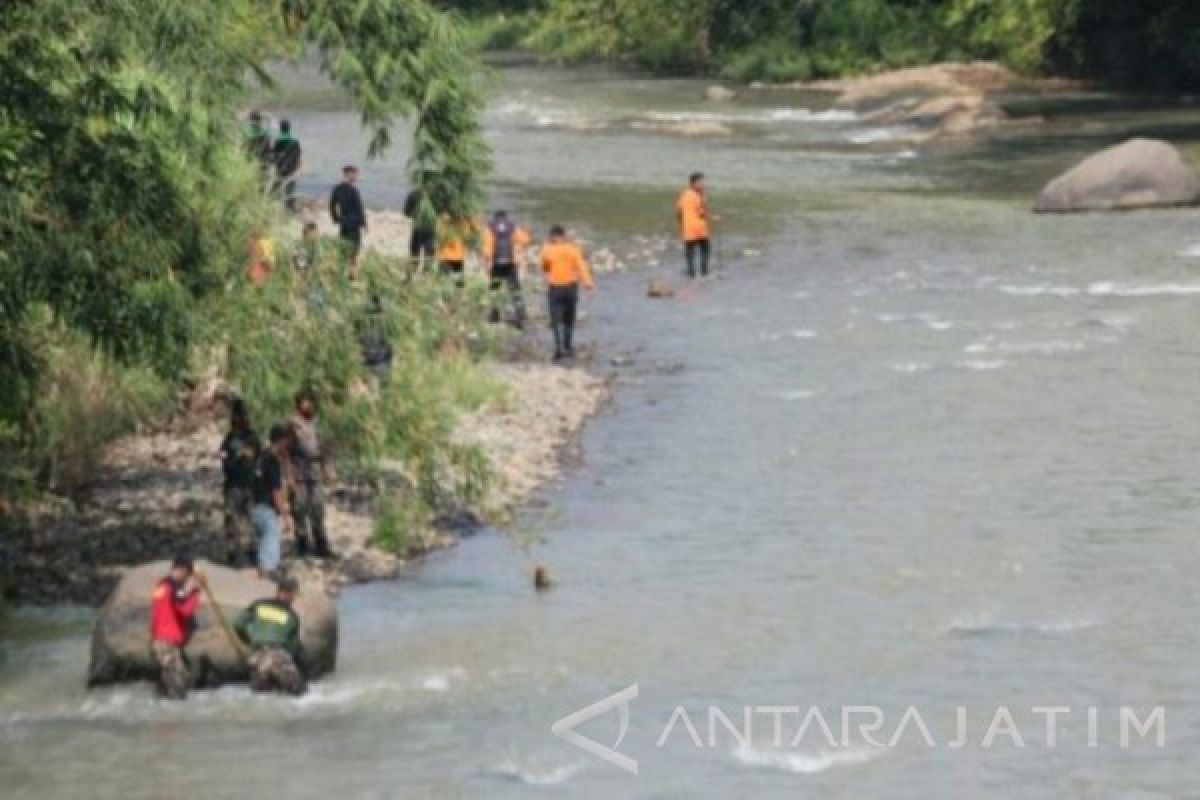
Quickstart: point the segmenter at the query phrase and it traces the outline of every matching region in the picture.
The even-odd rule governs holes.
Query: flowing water
[[[700,82],[639,80],[600,71],[551,71],[516,64],[501,69],[486,128],[497,155],[496,195],[540,228],[560,220],[635,266],[633,275],[605,279],[582,333],[609,354],[632,353],[612,407],[586,431],[582,462],[521,523],[562,585],[542,597],[528,589],[529,563],[502,535],[485,532],[398,581],[345,593],[340,670],[301,700],[255,697],[240,688],[200,694],[184,706],[157,701],[145,686],[84,694],[89,614],[70,610],[15,614],[0,646],[0,784],[4,798],[408,798],[1179,797],[1195,793],[1200,660],[1196,477],[1200,231],[1191,212],[1037,218],[1026,211],[1039,184],[1083,154],[1139,130],[1164,134],[1185,145],[1200,140],[1200,111],[1086,95],[1011,98],[1013,105],[1049,119],[980,148],[923,155],[810,94],[751,92],[729,106],[703,103]],[[671,302],[641,296],[647,276],[677,278],[680,254],[665,245],[681,176],[698,167],[709,173],[714,206],[724,217],[718,278],[685,287]],[[290,85],[289,111],[309,149],[303,189],[324,190],[343,161],[362,157],[352,116],[302,78]],[[640,762],[635,777],[550,733],[558,718],[636,683],[621,753]],[[371,205],[396,206],[403,192],[403,150],[368,170],[363,189]],[[1165,746],[1137,736],[1120,746],[1119,709],[1165,709]],[[729,124],[732,136],[688,139],[633,127],[683,121]],[[619,714],[605,714],[578,729],[607,747],[619,738]],[[885,747],[909,706],[916,708],[934,746],[911,724],[894,747]],[[1037,706],[1067,706],[1052,747]],[[999,707],[1011,709],[1013,731],[984,742]],[[879,707],[881,730],[860,730],[865,715],[846,706]],[[679,723],[662,739],[673,713],[686,713],[703,747]],[[789,706],[778,737],[764,706]],[[835,741],[800,718],[815,706]],[[966,709],[965,743],[957,748],[959,708]]]

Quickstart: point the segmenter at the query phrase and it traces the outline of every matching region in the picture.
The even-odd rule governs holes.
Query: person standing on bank
[[[256,467],[261,453],[261,442],[251,423],[244,401],[236,396],[231,403],[230,429],[223,441],[220,449],[223,472],[224,520],[228,562],[235,567],[241,564],[254,533],[253,514]]]
[[[700,276],[707,276],[710,256],[710,221],[715,221],[716,217],[710,217],[705,188],[705,179],[703,173],[695,172],[689,178],[689,184],[678,197],[676,205],[676,213],[684,245],[687,277],[694,278],[697,274],[697,265]]]
[[[286,425],[276,424],[270,430],[268,447],[259,458],[255,484],[253,517],[258,543],[258,571],[260,578],[266,578],[276,574],[280,563],[282,534],[292,529],[293,522],[287,494],[286,466],[289,462],[289,444],[292,434]]]
[[[296,176],[301,166],[302,152],[299,140],[293,136],[290,121],[285,119],[280,124],[280,133],[273,146],[273,159],[276,173],[273,191],[283,197],[285,208],[292,213],[296,211],[295,191],[296,187]]]
[[[358,178],[358,168],[352,165],[348,165],[343,168],[343,180],[332,191],[330,203],[330,213],[333,221],[339,228],[339,233],[348,253],[348,276],[352,281],[357,277],[359,256],[361,251],[363,234],[367,229],[367,218],[361,195],[355,184]]]
[[[326,460],[319,434],[317,419],[317,397],[313,391],[305,389],[295,395],[295,411],[290,421],[292,473],[294,477],[294,499],[291,511],[293,520],[297,556],[304,557],[309,554],[310,540],[317,558],[330,560],[334,557],[326,536],[322,484],[326,470]]]
[[[526,313],[520,285],[520,266],[523,262],[524,250],[532,242],[528,231],[514,223],[505,210],[497,210],[485,231],[484,262],[490,276],[490,286],[493,296],[503,291],[511,301],[514,315],[514,323],[519,330],[524,327]],[[494,302],[490,321],[499,323],[501,316],[500,305]]]
[[[411,222],[411,231],[409,245],[409,254],[412,259],[419,260],[423,264],[432,262],[436,250],[437,238],[436,224],[431,224],[429,220],[436,218],[431,216],[427,219],[423,219],[421,207],[424,197],[420,189],[413,189],[406,197],[403,209],[404,214]]]
[[[200,588],[207,584],[205,573],[195,571],[191,556],[179,555],[173,560],[169,573],[156,584],[151,596],[151,637],[153,653],[160,670],[159,687],[162,694],[172,699],[185,699],[192,684],[192,674],[183,651],[195,630],[195,615],[201,599]]]
[[[579,245],[568,239],[562,226],[556,225],[550,229],[549,240],[542,249],[541,264],[546,279],[548,304],[555,345],[554,360],[574,357],[573,335],[577,312],[580,284],[590,291],[595,288],[591,273]]]

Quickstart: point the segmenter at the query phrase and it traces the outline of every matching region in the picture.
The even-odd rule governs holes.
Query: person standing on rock
[[[290,430],[293,447],[291,454],[294,483],[294,499],[292,510],[297,555],[302,558],[308,555],[311,543],[315,548],[315,556],[322,559],[334,558],[326,536],[322,485],[326,472],[326,460],[318,429],[317,414],[318,408],[317,397],[313,391],[306,389],[297,393],[295,400],[295,411],[290,421]]]
[[[253,514],[256,468],[262,449],[261,442],[251,423],[244,401],[240,398],[234,398],[231,404],[231,420],[230,429],[223,441],[220,449],[224,480],[223,490],[224,500],[224,524],[226,539],[228,562],[235,567],[242,563],[254,531]]]
[[[679,196],[676,203],[676,212],[685,252],[685,273],[688,278],[695,278],[698,270],[700,276],[707,276],[710,256],[710,217],[706,195],[704,174],[696,172],[691,174],[688,185]]]
[[[248,660],[251,671],[251,686],[256,691],[282,691],[295,696],[304,694],[307,688],[304,672],[300,636],[300,622],[292,607],[298,587],[296,580],[290,577],[280,579],[274,597],[257,600],[241,612],[234,622],[234,631],[251,649]]]
[[[192,559],[185,555],[179,555],[173,561],[169,573],[156,584],[151,597],[151,637],[153,653],[159,668],[159,686],[162,693],[171,699],[185,699],[192,684],[192,674],[183,652],[195,628],[195,614],[201,599],[200,588],[208,584],[203,572],[195,571]]]
[[[302,158],[302,150],[300,142],[292,133],[290,121],[285,119],[280,122],[280,134],[273,144],[272,153],[275,171],[274,193],[283,197],[286,210],[293,212],[297,211],[295,198],[296,176],[300,169]]]
[[[367,219],[365,209],[361,195],[355,184],[358,178],[358,168],[352,165],[348,165],[343,168],[343,180],[333,190],[330,201],[330,212],[332,220],[339,228],[339,234],[344,243],[348,256],[348,276],[353,281],[357,276],[359,255],[362,247],[363,234],[367,229]]]
[[[573,335],[577,312],[580,284],[590,291],[595,288],[591,273],[579,245],[567,239],[563,226],[555,225],[550,230],[549,240],[542,249],[541,264],[546,279],[548,306],[555,344],[554,357],[555,361],[574,356]]]
[[[520,285],[520,266],[524,259],[524,251],[531,241],[529,233],[510,219],[506,210],[497,210],[485,231],[483,253],[485,266],[490,276],[490,286],[493,296],[503,291],[512,303],[515,326],[520,329],[524,327],[526,312]],[[499,323],[501,316],[500,305],[494,302],[490,321]]]
[[[257,465],[254,495],[253,518],[257,540],[259,576],[263,578],[275,574],[279,566],[281,555],[281,538],[284,531],[290,531],[293,523],[287,495],[286,466],[289,462],[290,429],[286,425],[276,424],[270,430],[268,447],[259,458]]]

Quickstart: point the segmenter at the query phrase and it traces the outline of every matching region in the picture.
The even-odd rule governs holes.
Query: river
[[[12,613],[0,643],[0,793],[6,798],[531,798],[1179,797],[1195,792],[1200,711],[1196,524],[1200,495],[1192,471],[1199,434],[1196,318],[1200,296],[1200,232],[1194,212],[1035,218],[1027,210],[1040,184],[1084,154],[1137,131],[1164,135],[1197,153],[1200,109],[1082,93],[1008,99],[1048,121],[971,149],[923,155],[804,93],[745,93],[729,106],[704,103],[700,81],[635,79],[601,70],[552,70],[514,63],[500,67],[485,123],[497,157],[496,197],[541,229],[558,220],[637,265],[632,274],[604,280],[580,335],[609,355],[631,353],[612,406],[586,430],[582,462],[526,512],[520,527],[542,541],[533,551],[562,581],[552,593],[532,594],[527,561],[501,534],[484,532],[393,583],[345,592],[340,669],[301,700],[256,697],[239,688],[199,694],[185,706],[158,701],[146,687],[84,693],[89,612],[69,609]],[[671,234],[673,196],[690,170],[705,169],[722,226],[719,275],[660,302],[642,296],[650,275],[682,284]],[[321,191],[364,146],[351,115],[302,74],[286,84],[285,102],[308,151],[302,190]],[[556,719],[636,684],[620,754],[638,762],[636,776],[552,734]],[[404,191],[403,148],[365,170],[367,203],[395,207]],[[697,119],[731,125],[733,136],[683,139],[630,126]],[[1166,736],[1118,741],[1122,707],[1143,721],[1162,708]],[[619,714],[610,711],[577,729],[608,748],[618,739]],[[1049,742],[1042,706],[1068,707]],[[922,721],[886,747],[910,706]],[[986,737],[1003,708],[1014,717],[1007,734]],[[966,715],[965,742],[957,747],[959,708]]]

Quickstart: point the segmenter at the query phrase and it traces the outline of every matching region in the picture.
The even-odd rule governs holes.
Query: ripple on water
[[[515,759],[507,759],[498,765],[491,773],[497,777],[525,785],[536,786],[547,786],[565,783],[585,769],[586,763],[582,761],[576,761],[555,765],[539,765],[523,764]]]
[[[958,619],[952,622],[945,629],[946,635],[955,638],[985,638],[1060,637],[1100,627],[1104,624],[1102,620],[1088,617],[1054,619],[1038,621],[1000,620],[984,617]]]
[[[769,769],[799,774],[815,774],[839,767],[861,765],[877,758],[885,752],[879,748],[857,747],[808,753],[770,748],[762,748],[742,743],[733,752],[733,758],[739,763],[747,767]]]

